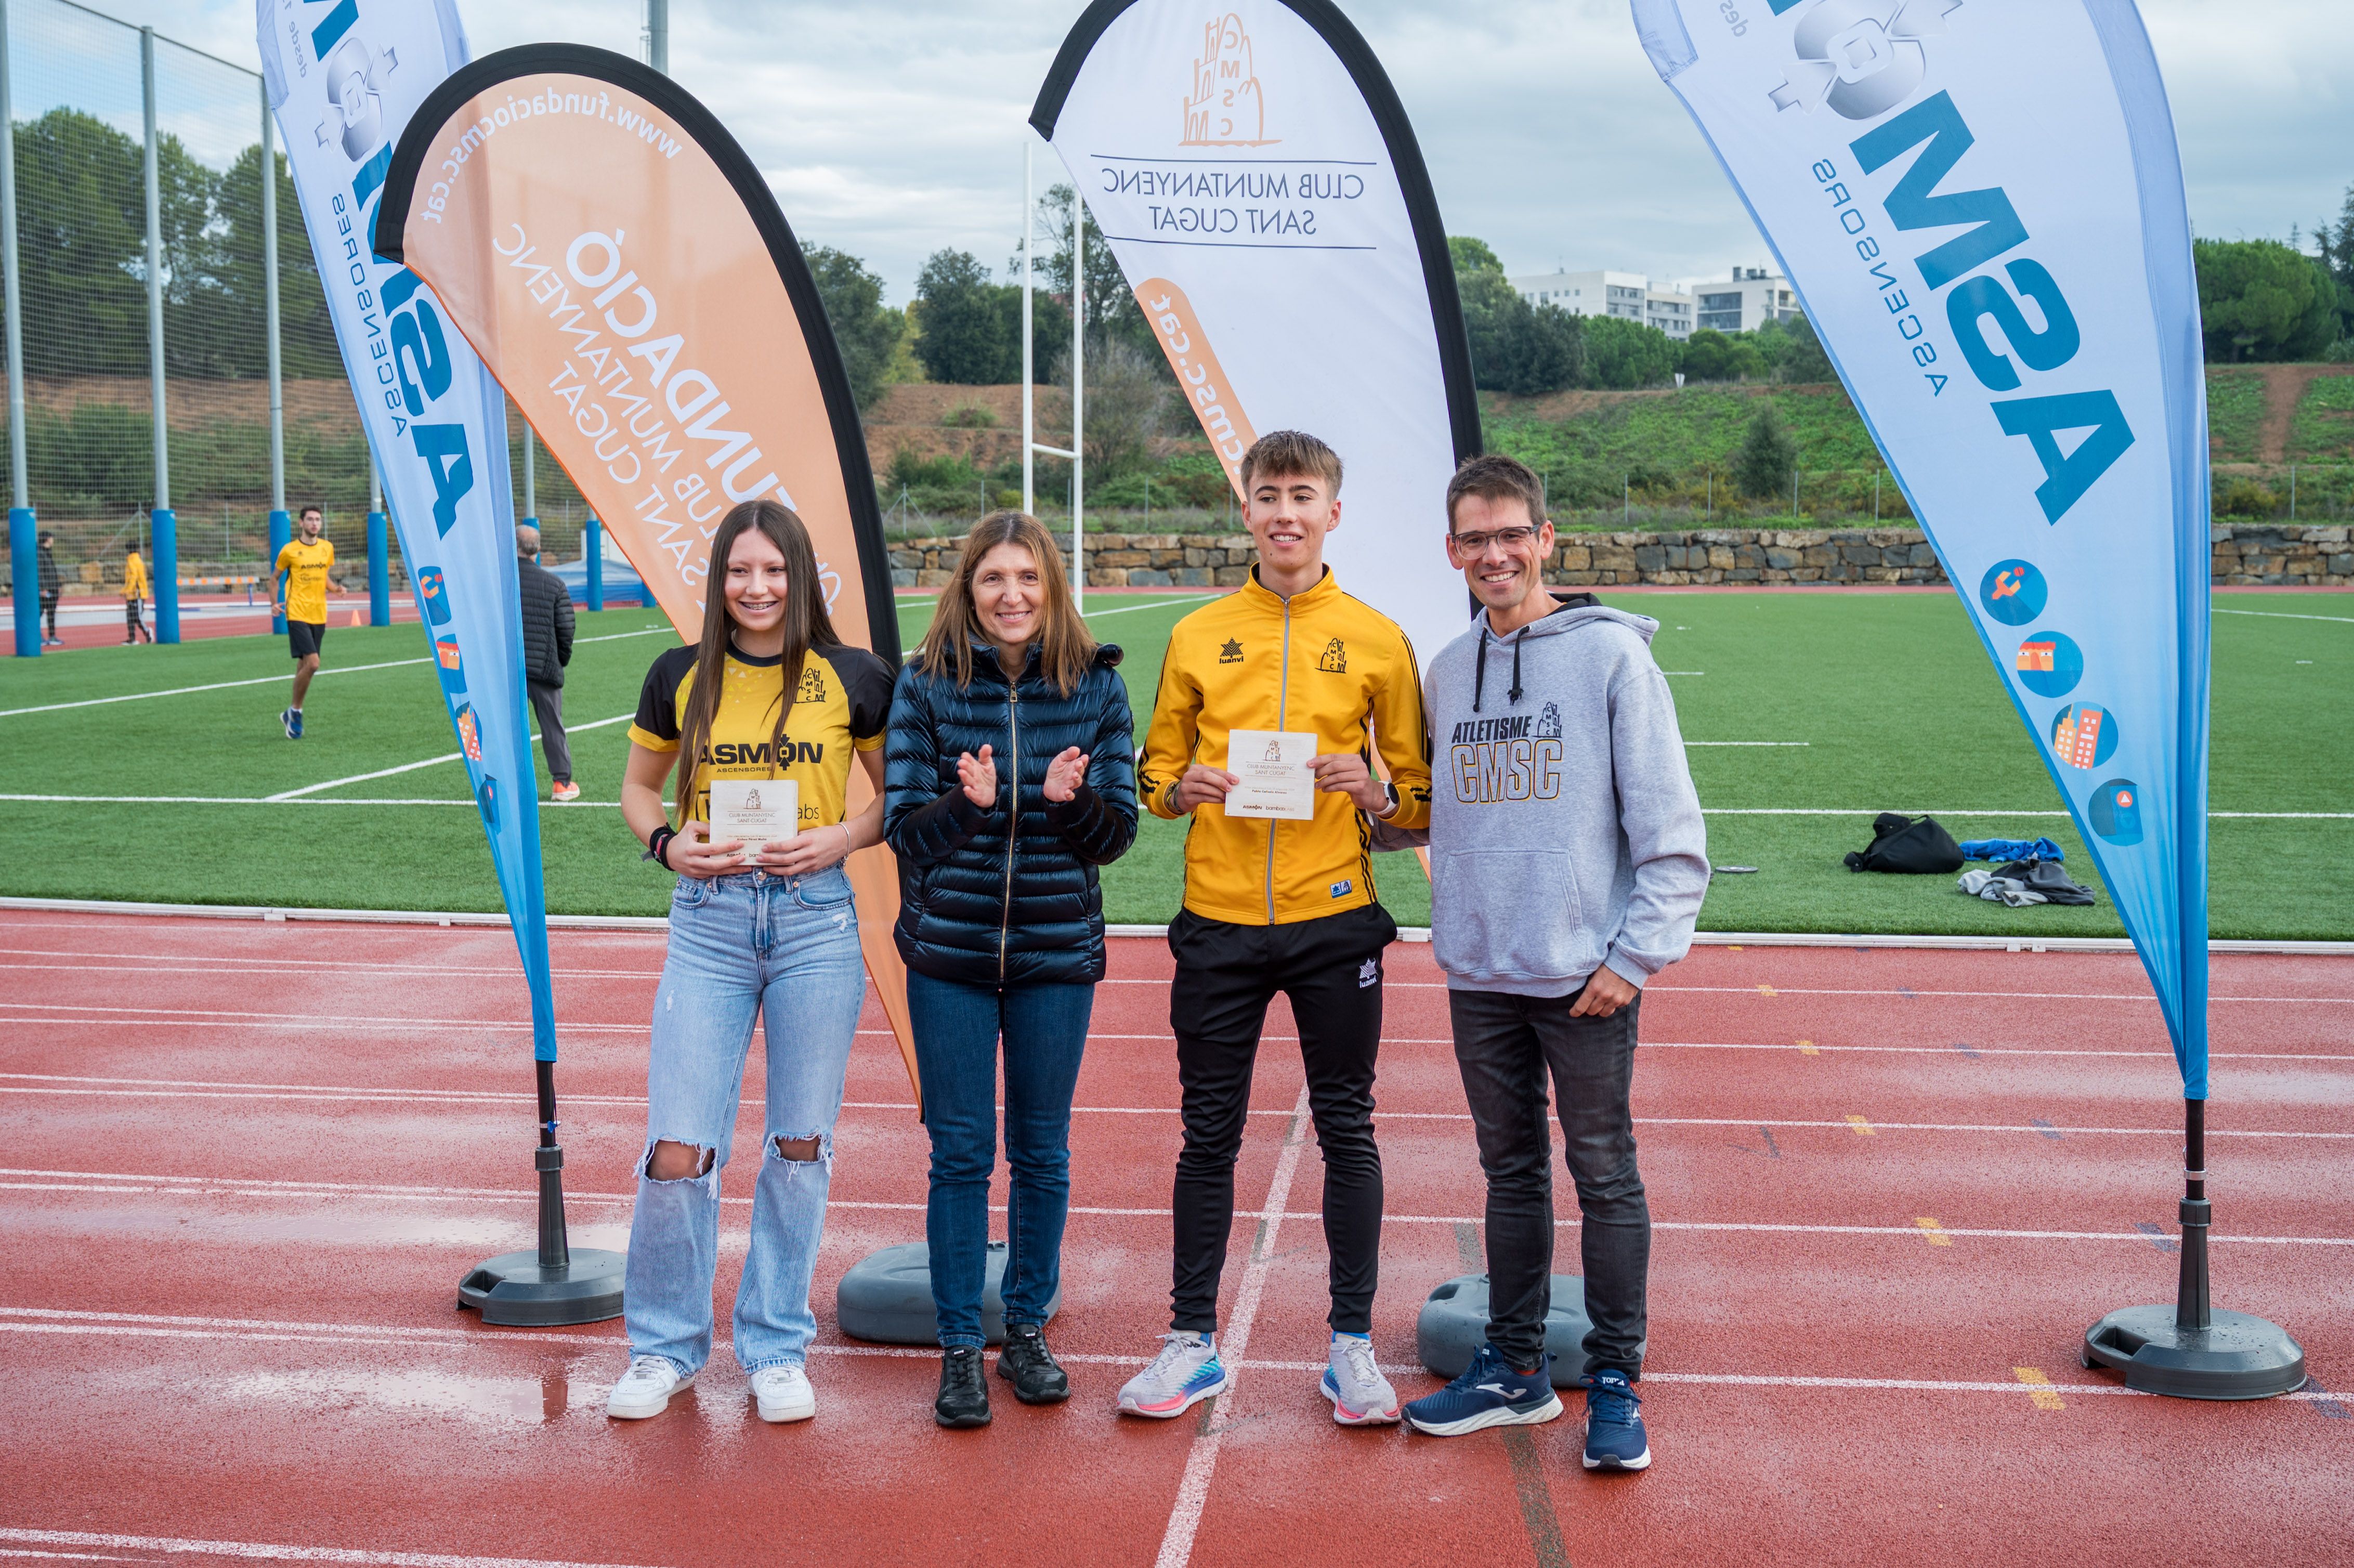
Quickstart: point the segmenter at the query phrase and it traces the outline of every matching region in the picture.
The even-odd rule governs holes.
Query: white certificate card
[[[1229,816],[1310,821],[1314,816],[1315,787],[1309,762],[1319,751],[1318,736],[1312,732],[1278,732],[1237,729],[1230,732],[1227,771],[1241,779],[1225,798],[1225,810]]]
[[[714,779],[708,787],[709,826],[712,841],[741,840],[743,859],[755,859],[766,844],[790,839],[799,832],[799,785],[794,779]]]

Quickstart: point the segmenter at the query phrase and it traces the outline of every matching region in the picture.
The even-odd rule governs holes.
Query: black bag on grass
[[[1862,852],[1850,852],[1843,858],[1850,872],[1878,872],[1905,874],[1953,874],[1966,863],[1957,844],[1948,832],[1931,817],[1909,818],[1901,814],[1882,812],[1874,819],[1872,843]]]

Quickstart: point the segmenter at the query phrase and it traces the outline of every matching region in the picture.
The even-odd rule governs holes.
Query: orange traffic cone
[[[366,624],[361,610],[355,609],[351,611],[350,626],[355,628],[361,627]]]

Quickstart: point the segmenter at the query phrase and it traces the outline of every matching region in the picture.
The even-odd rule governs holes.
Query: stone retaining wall
[[[1776,530],[1735,529],[1562,535],[1546,577],[1564,586],[1732,584],[1939,584],[1946,580],[1932,549],[1917,528]],[[1246,533],[1227,535],[1097,535],[1087,539],[1087,584],[1091,587],[1232,587],[1245,582],[1257,554]],[[2213,530],[2215,583],[2354,587],[2354,543],[2349,528],[2218,524]],[[898,540],[890,546],[894,582],[904,588],[945,586],[959,556],[960,539],[935,537]]]

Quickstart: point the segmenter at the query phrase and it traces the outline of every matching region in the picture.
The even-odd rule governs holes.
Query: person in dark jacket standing
[[[55,535],[45,532],[39,535],[37,549],[37,572],[40,610],[44,623],[43,646],[63,646],[57,630],[57,620],[62,588],[62,577],[54,555]]]
[[[895,939],[908,969],[907,995],[932,1154],[926,1229],[943,1364],[934,1416],[945,1427],[983,1426],[991,1419],[981,1361],[989,1190],[995,1159],[997,1063],[1003,1042],[1006,1156],[1012,1180],[1003,1296],[1006,1339],[997,1369],[1024,1404],[1060,1403],[1070,1390],[1041,1332],[1056,1288],[1067,1203],[1070,1109],[1105,954],[1097,869],[1126,853],[1137,832],[1131,715],[1116,646],[1097,646],[1075,609],[1054,541],[1031,515],[1000,511],[977,523],[916,658],[897,680],[886,747],[885,837],[899,859],[903,900]]]
[[[571,757],[563,726],[562,690],[574,641],[575,615],[567,588],[557,576],[538,564],[540,543],[537,528],[518,524],[516,535],[527,685],[530,700],[541,730],[544,749],[553,782],[551,799],[558,803],[578,800],[579,790],[572,777]]]

